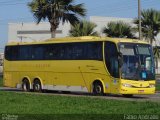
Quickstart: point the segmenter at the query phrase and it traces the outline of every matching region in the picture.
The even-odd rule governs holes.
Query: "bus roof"
[[[102,37],[86,36],[82,36],[84,37],[73,37],[57,38],[53,38],[42,41],[26,42],[10,42],[6,45],[24,45],[39,44],[43,44],[58,43],[64,43],[79,42],[87,42],[91,41],[89,42],[94,41],[111,41],[115,43],[123,42],[132,43],[136,43],[147,44],[149,43],[140,40],[134,39],[122,38],[118,38]]]

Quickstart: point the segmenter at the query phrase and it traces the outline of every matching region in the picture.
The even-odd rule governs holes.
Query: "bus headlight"
[[[155,84],[150,84],[149,87],[151,88],[155,87]]]
[[[127,87],[132,87],[130,84],[124,83],[123,82],[122,86]]]

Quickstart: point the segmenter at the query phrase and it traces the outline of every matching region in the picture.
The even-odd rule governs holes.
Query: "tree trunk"
[[[55,19],[51,20],[50,19],[51,30],[50,28],[51,34],[51,38],[55,38],[56,36],[56,31],[58,27],[59,23],[56,19],[54,20]]]
[[[51,26],[50,30],[51,34],[51,38],[55,38],[56,36],[56,31],[57,27],[54,23],[50,22],[50,26]]]
[[[50,33],[51,31],[51,38],[55,38],[56,36],[56,30],[54,26],[54,25],[51,24]]]
[[[56,30],[51,30],[51,38],[55,38],[56,36]],[[51,27],[51,29],[52,29],[52,28]]]

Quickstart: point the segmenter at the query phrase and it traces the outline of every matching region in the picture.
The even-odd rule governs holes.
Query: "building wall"
[[[15,41],[22,42],[20,41],[24,42],[37,41],[45,40],[51,38],[50,28],[50,24],[47,22],[41,22],[40,24],[32,23],[9,23],[8,36],[8,42]],[[70,24],[68,23],[64,23],[66,24],[60,24],[56,32],[56,37],[64,37],[68,36],[68,35],[70,28]]]

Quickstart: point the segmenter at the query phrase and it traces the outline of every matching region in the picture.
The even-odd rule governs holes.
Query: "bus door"
[[[115,43],[111,42],[105,42],[105,53],[104,51],[105,55],[105,62],[108,73],[107,75],[108,75],[110,79],[109,82],[110,89],[111,91],[109,92],[114,93],[118,93],[119,89],[120,80],[119,73],[118,57],[118,51]]]

